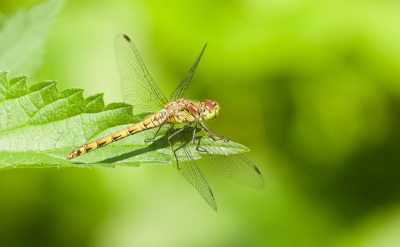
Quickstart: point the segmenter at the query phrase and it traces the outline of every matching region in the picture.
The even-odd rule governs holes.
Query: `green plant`
[[[141,164],[171,164],[174,160],[166,136],[169,126],[163,127],[154,142],[145,144],[145,139],[154,135],[156,129],[145,131],[118,141],[70,161],[65,160],[66,155],[75,148],[89,142],[110,134],[138,122],[150,114],[146,112],[135,115],[132,114],[132,106],[125,103],[111,103],[105,107],[102,94],[97,94],[84,99],[82,94],[84,89],[72,88],[58,92],[56,81],[49,80],[35,83],[28,89],[26,85],[27,77],[23,76],[7,79],[8,72],[0,72],[0,168],[64,166],[93,167],[137,166]],[[239,152],[249,151],[246,147],[236,143],[230,142],[229,147],[223,142],[216,141],[211,144],[216,147],[234,149]],[[189,145],[195,159],[200,159],[200,153],[194,145]],[[179,159],[184,160],[185,156],[178,152]],[[216,149],[212,148],[208,150],[211,156]],[[186,131],[186,138],[190,139],[190,131]],[[202,133],[198,133],[198,139],[202,139]]]

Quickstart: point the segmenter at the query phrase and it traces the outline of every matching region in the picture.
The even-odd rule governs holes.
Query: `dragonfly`
[[[144,112],[153,112],[151,115],[137,123],[117,132],[86,144],[77,148],[67,155],[68,160],[72,159],[127,137],[146,130],[158,128],[153,138],[145,139],[146,142],[153,140],[157,137],[159,130],[164,126],[170,126],[167,140],[175,160],[173,165],[176,169],[189,183],[193,185],[209,205],[217,212],[217,207],[213,193],[209,185],[195,160],[193,152],[187,145],[194,145],[197,151],[202,152],[213,167],[222,174],[243,185],[260,190],[264,188],[264,179],[259,169],[248,159],[232,145],[230,140],[211,130],[206,121],[217,118],[220,112],[220,106],[216,101],[205,99],[200,102],[196,102],[189,100],[184,97],[201,58],[206,48],[206,44],[197,59],[184,79],[172,93],[169,102],[161,91],[147,70],[132,40],[125,33],[115,36],[115,45],[116,57],[121,79],[121,85],[124,102],[133,105],[133,113],[138,114]],[[201,138],[201,142],[196,142],[196,132],[204,132],[206,138]],[[191,139],[185,138],[185,133],[191,134]],[[178,129],[174,126],[184,126]],[[213,145],[216,141],[220,145]],[[177,155],[178,149],[181,155]]]

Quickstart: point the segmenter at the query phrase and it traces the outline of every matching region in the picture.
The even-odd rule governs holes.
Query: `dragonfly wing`
[[[173,165],[182,176],[191,184],[197,189],[200,194],[211,207],[216,211],[217,211],[216,203],[213,195],[211,189],[193,157],[193,155],[187,145],[187,142],[181,133],[177,133],[170,140],[176,155],[179,163],[174,162]],[[171,128],[171,135],[173,132],[173,128]]]
[[[124,102],[134,105],[133,113],[136,114],[146,111],[156,111],[162,109],[164,105],[168,102],[166,98],[150,75],[145,66],[136,48],[130,38],[124,34],[120,34],[115,37],[115,43],[116,57],[121,79],[121,86]]]
[[[185,94],[190,84],[192,78],[196,70],[198,64],[202,56],[207,45],[206,43],[201,53],[188,73],[184,79],[176,89],[175,89],[170,98],[170,101],[173,102],[179,99],[180,98],[184,97]]]
[[[260,171],[255,164],[254,164],[241,153],[239,152],[237,148],[232,145],[231,141],[211,131],[210,132],[206,131],[207,135],[203,136],[199,139],[199,145],[207,150],[207,151],[213,155],[202,155],[203,158],[215,168],[218,172],[240,184],[256,189],[263,189],[265,184],[264,179]]]

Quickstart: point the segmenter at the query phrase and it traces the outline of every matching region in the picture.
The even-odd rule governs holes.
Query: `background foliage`
[[[201,167],[213,189],[219,208],[219,213],[213,212],[191,186],[170,166],[145,166],[138,169],[120,168],[111,170],[67,168],[9,170],[0,172],[0,240],[4,246],[240,246],[394,246],[400,241],[398,231],[400,227],[399,168],[400,55],[399,4],[393,1],[293,1],[210,1],[190,2],[72,0],[65,2],[52,0],[40,9],[36,0],[0,1],[0,70],[10,70],[11,77],[30,74],[29,83],[56,78],[61,89],[76,87],[85,88],[84,97],[104,92],[105,104],[121,100],[120,84],[114,55],[113,38],[119,33],[127,33],[137,46],[149,71],[165,93],[170,94],[183,78],[207,41],[208,45],[187,96],[192,99],[217,99],[222,108],[221,116],[212,123],[216,130],[231,139],[249,147],[252,151],[247,155],[263,172],[267,184],[263,191],[250,190],[224,178],[205,165]]]

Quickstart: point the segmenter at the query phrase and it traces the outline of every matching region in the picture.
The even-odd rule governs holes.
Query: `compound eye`
[[[211,101],[204,101],[204,106],[206,110],[210,111],[214,110],[215,106]]]

